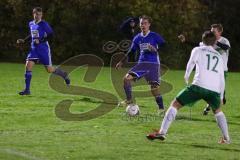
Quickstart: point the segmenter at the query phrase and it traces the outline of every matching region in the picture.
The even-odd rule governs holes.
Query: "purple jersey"
[[[52,64],[51,57],[51,53],[49,45],[47,40],[44,39],[46,38],[53,33],[53,31],[52,29],[46,21],[41,21],[38,23],[33,22],[35,21],[31,21],[29,24],[31,35],[32,40],[31,43],[31,49],[27,57],[27,60],[35,61],[38,60],[43,64],[46,66],[51,66]],[[40,43],[39,44],[35,44],[33,40],[38,39]]]
[[[40,47],[43,45],[45,45],[48,43],[45,41],[43,41],[48,35],[53,33],[53,30],[52,29],[47,22],[42,20],[42,21],[38,22],[40,23],[36,23],[33,21],[29,22],[29,24],[31,35],[32,40],[31,44],[31,48]],[[41,44],[34,44],[34,39],[39,39],[40,43]]]
[[[149,51],[148,46],[151,45],[155,47],[157,49],[162,46],[165,42],[165,40],[158,34],[154,32],[149,31],[144,37],[143,33],[140,33],[135,36],[132,42],[131,49],[130,47],[131,52],[135,53],[138,49],[140,52],[140,56],[138,62],[139,63],[144,62],[148,62],[160,64],[158,52],[153,52]]]

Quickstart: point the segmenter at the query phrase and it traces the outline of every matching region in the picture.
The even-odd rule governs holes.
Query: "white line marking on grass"
[[[24,152],[15,150],[13,149],[0,149],[0,152],[4,152],[8,154],[17,156],[28,159],[35,160],[40,160],[42,159],[33,156]]]

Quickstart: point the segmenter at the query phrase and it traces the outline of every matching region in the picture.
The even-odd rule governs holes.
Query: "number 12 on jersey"
[[[208,59],[208,62],[207,69],[215,72],[218,73],[217,69],[216,71],[217,64],[218,66],[219,58],[216,56],[212,56],[209,54],[206,55]]]

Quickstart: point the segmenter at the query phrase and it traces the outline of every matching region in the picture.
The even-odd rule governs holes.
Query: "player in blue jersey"
[[[46,21],[42,20],[42,14],[43,16],[42,8],[38,7],[37,7],[33,9],[33,16],[34,20],[30,22],[29,21],[30,35],[28,36],[24,39],[19,39],[17,40],[17,44],[22,44],[26,42],[27,41],[31,40],[31,48],[26,60],[25,81],[25,89],[18,94],[22,95],[29,95],[30,93],[30,86],[32,75],[32,69],[34,65],[38,61],[44,65],[48,73],[52,73],[60,76],[64,79],[66,84],[70,86],[70,80],[68,77],[67,73],[58,68],[54,68],[52,65],[51,57],[51,53],[48,41],[53,35],[53,31],[52,29]]]
[[[163,99],[159,92],[160,78],[159,80],[160,72],[160,62],[158,52],[159,47],[163,46],[165,44],[165,40],[158,34],[154,32],[150,31],[151,22],[151,18],[145,15],[140,18],[140,23],[141,33],[137,34],[134,38],[132,42],[132,44],[127,54],[134,54],[138,49],[140,52],[140,56],[137,64],[132,68],[127,73],[124,78],[124,88],[126,96],[126,101],[120,103],[123,104],[129,104],[133,103],[132,96],[132,90],[131,83],[143,77],[145,78],[148,83],[151,87],[151,90],[152,94],[155,98],[157,104],[160,111],[165,109],[164,108]],[[116,68],[117,69],[119,69],[127,58],[127,56],[125,56],[121,61],[117,63]]]

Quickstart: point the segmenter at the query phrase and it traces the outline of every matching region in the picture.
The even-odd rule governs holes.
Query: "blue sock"
[[[163,100],[163,99],[161,95],[155,97],[156,102],[158,105],[159,109],[164,109]]]
[[[132,100],[132,89],[131,82],[129,81],[130,82],[126,81],[124,83],[124,88],[127,100],[129,101]]]
[[[32,75],[32,71],[26,71],[25,74],[25,89],[26,91],[30,91],[30,86]]]
[[[56,68],[56,70],[52,73],[62,77],[63,79],[67,78],[67,73],[58,68]]]

